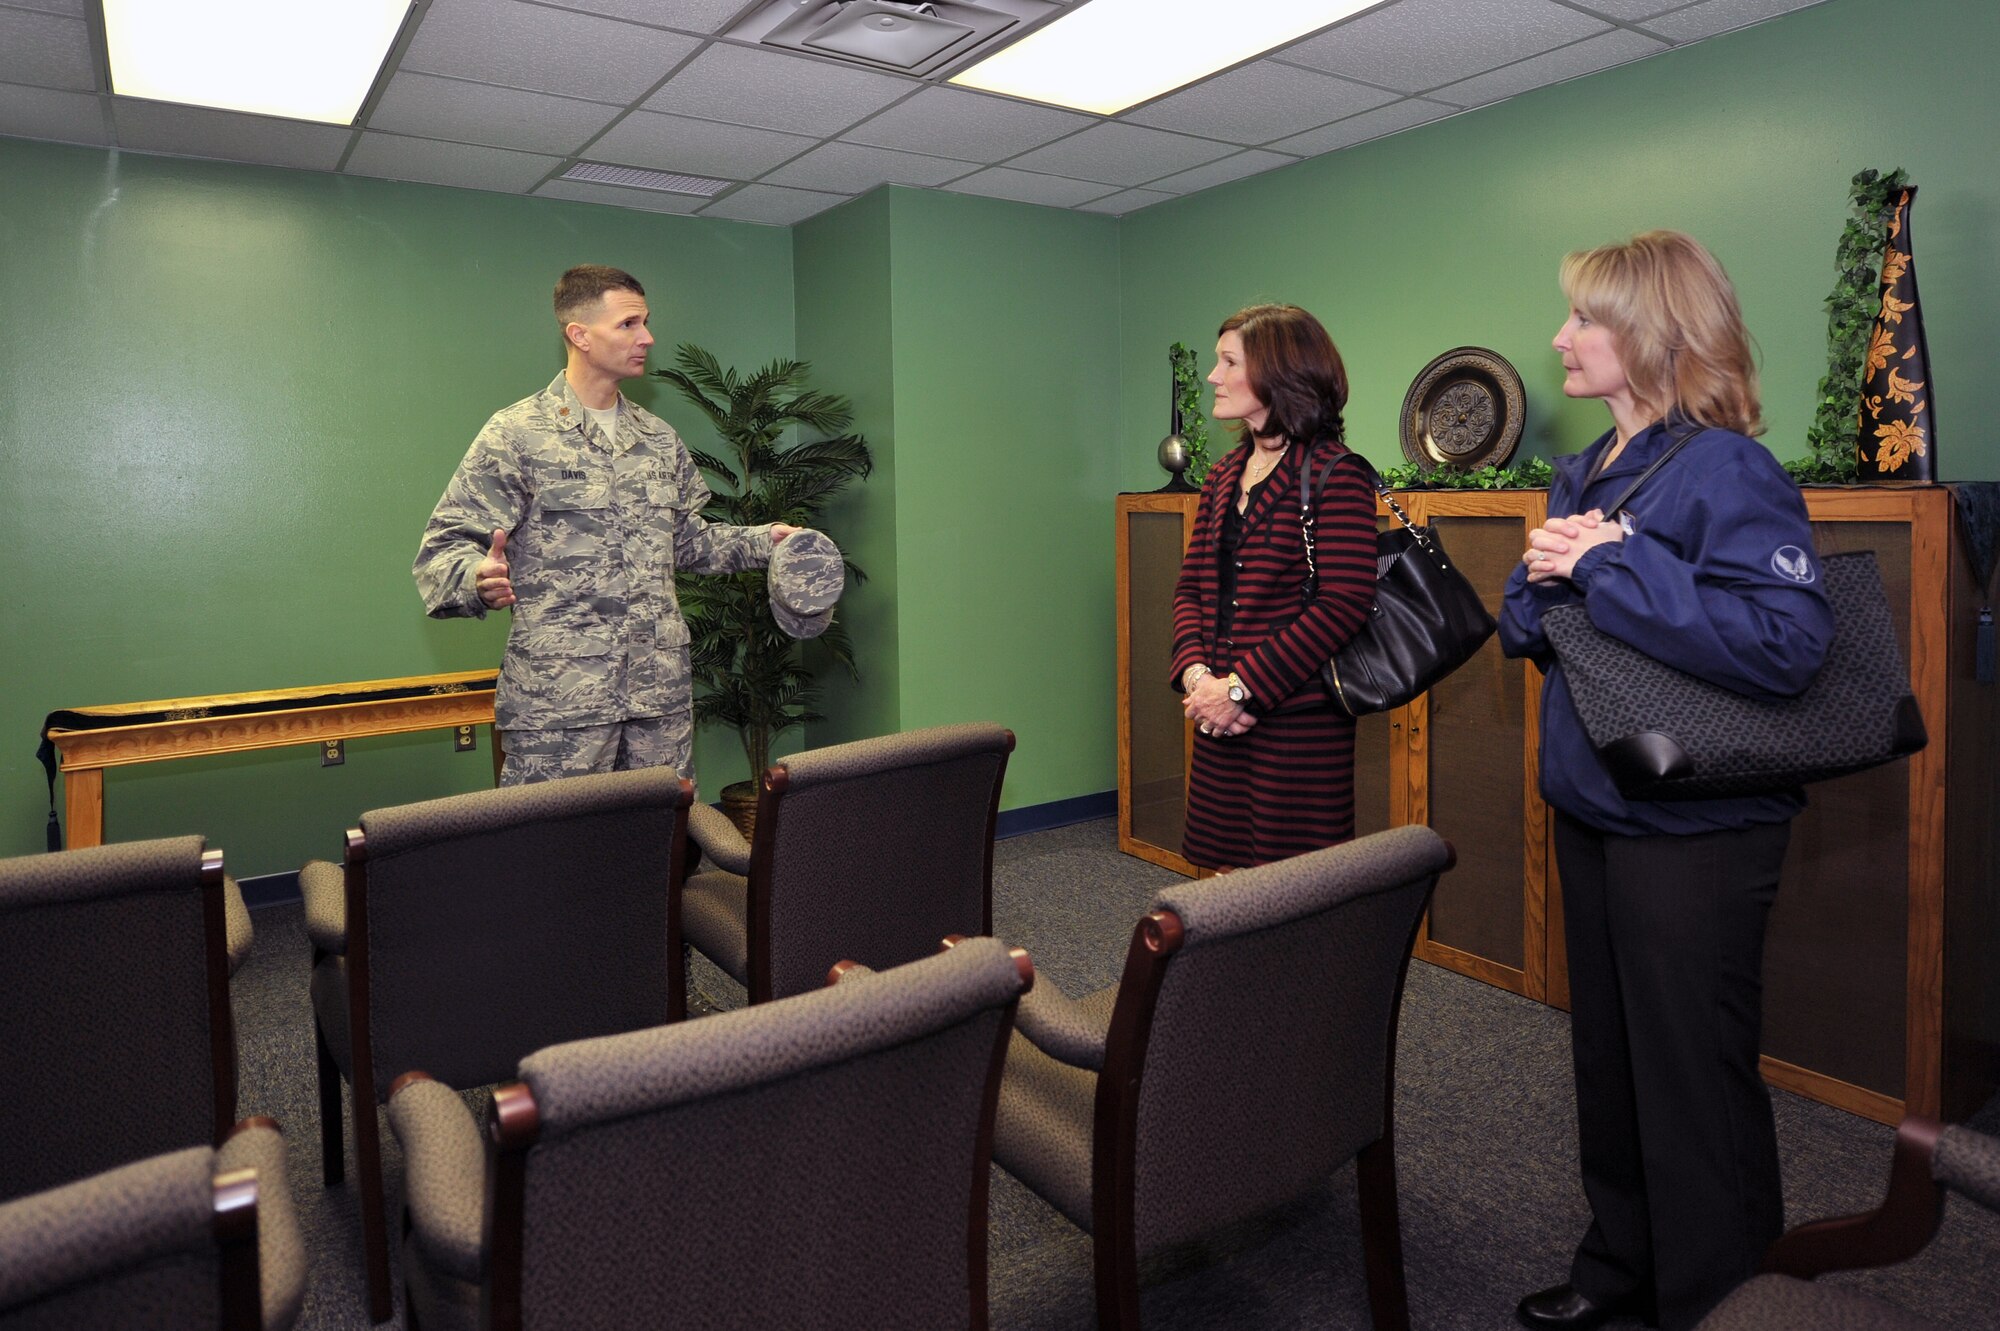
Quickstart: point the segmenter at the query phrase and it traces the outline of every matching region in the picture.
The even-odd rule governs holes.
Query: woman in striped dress
[[[1172,678],[1196,727],[1183,852],[1195,864],[1216,869],[1254,866],[1352,839],[1354,827],[1353,775],[1354,721],[1334,705],[1318,673],[1334,651],[1363,625],[1372,606],[1375,577],[1375,493],[1366,464],[1345,463],[1322,475],[1328,461],[1342,454],[1347,381],[1338,350],[1321,324],[1308,312],[1290,305],[1256,305],[1223,322],[1216,348],[1214,419],[1236,421],[1239,445],[1209,470],[1175,597]],[[1316,489],[1314,525],[1317,592],[1308,602],[1300,491],[1301,469],[1310,466]]]

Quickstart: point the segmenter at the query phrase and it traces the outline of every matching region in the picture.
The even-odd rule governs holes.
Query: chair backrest
[[[1098,1093],[1099,1175],[1092,1181],[1097,1208],[1129,1198],[1139,1252],[1200,1235],[1303,1195],[1387,1129],[1395,1021],[1415,930],[1437,878],[1454,860],[1450,845],[1426,827],[1405,827],[1251,870],[1163,889],[1136,933],[1113,1016]],[[1122,1169],[1130,1187],[1122,1190],[1101,1171]],[[1121,1162],[1103,1146],[1114,1139],[1130,1153]],[[1117,1126],[1107,1137],[1107,1113]]]
[[[348,914],[350,985],[364,969],[375,1085],[384,1094],[398,1073],[420,1068],[450,1085],[475,1086],[508,1079],[523,1056],[547,1045],[660,1024],[668,1019],[667,893],[681,863],[691,786],[671,768],[582,776],[367,812],[349,846]],[[356,958],[355,936],[365,938],[364,956]]]
[[[32,1193],[162,1152],[218,1140],[234,1117],[235,1081],[233,1030],[229,1009],[221,854],[205,851],[202,837],[187,836],[0,860],[0,1199]]]
[[[535,1324],[771,1327],[817,1325],[836,1319],[873,1327],[984,1326],[986,1194],[993,1114],[1015,1000],[1032,983],[1032,968],[989,937],[887,972],[851,975],[831,988],[658,1029],[542,1050],[521,1063],[522,1085],[496,1091],[494,1177],[487,1244],[491,1304]]]
[[[262,1326],[257,1238],[258,1176],[250,1170],[217,1172],[217,1150],[198,1146],[144,1160],[0,1205],[0,1329],[11,1331],[71,1331],[82,1327],[255,1328]]]
[[[832,962],[846,957],[878,970],[927,957],[943,936],[991,934],[991,873],[995,819],[1013,733],[994,724],[972,723],[918,730],[809,751],[786,759],[766,773],[760,793],[749,878],[750,990],[757,997],[805,993],[819,985]],[[768,989],[759,987],[762,966],[768,966]],[[757,945],[760,938],[770,939],[768,955]]]

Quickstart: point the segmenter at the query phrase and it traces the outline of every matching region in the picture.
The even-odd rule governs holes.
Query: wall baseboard
[[[1116,789],[999,812],[995,836],[1002,839],[1113,816],[1117,814],[1117,793]]]
[[[252,909],[298,902],[301,898],[298,882],[298,870],[237,879],[246,904]]]
[[[1117,792],[1112,790],[1000,812],[996,824],[996,837],[1003,839],[1113,816],[1117,813]],[[246,904],[252,909],[294,903],[300,900],[297,870],[238,879]]]

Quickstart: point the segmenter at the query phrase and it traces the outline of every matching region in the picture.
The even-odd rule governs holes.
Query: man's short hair
[[[560,328],[583,320],[609,290],[626,290],[642,297],[646,294],[640,283],[628,273],[611,266],[588,264],[573,267],[562,274],[554,289],[554,311]]]

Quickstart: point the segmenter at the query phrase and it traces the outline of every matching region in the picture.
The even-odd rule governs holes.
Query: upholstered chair
[[[1045,983],[1021,1001],[1000,1099],[994,1159],[1092,1236],[1100,1326],[1138,1327],[1140,1259],[1271,1210],[1320,1187],[1345,1161],[1356,1158],[1369,1295],[1376,1327],[1407,1327],[1393,1152],[1393,1060],[1401,991],[1417,926],[1438,877],[1454,863],[1452,847],[1426,827],[1403,827],[1263,867],[1161,889],[1133,934],[1120,984],[1076,1001]]]
[[[832,961],[845,957],[879,969],[927,956],[943,935],[991,933],[991,879],[994,825],[1013,733],[997,725],[973,723],[919,730],[804,752],[771,767],[761,779],[752,840],[747,841],[718,810],[699,804],[691,813],[690,835],[715,868],[692,875],[674,902],[677,934],[745,987],[752,1004],[817,987]],[[686,991],[677,953],[676,999]]]
[[[0,1199],[32,1193],[170,1150],[219,1142],[235,1120],[237,1072],[228,976],[251,945],[250,917],[218,851],[208,851],[199,835],[0,859],[0,1158]]]
[[[396,1074],[420,1067],[469,1088],[510,1078],[520,1057],[549,1044],[657,1025],[669,1019],[669,884],[679,877],[692,785],[669,768],[575,777],[367,812],[348,834],[345,865],[311,862],[300,873],[306,928],[313,945],[311,992],[317,1034],[324,1179],[329,1186],[344,1180],[340,1082],[350,1085],[371,1316],[379,1323],[392,1313],[377,1108]]]
[[[0,1331],[78,1331],[82,1328],[143,1327],[153,1331],[220,1327],[232,1331],[285,1331],[298,1317],[306,1289],[307,1258],[286,1180],[285,1147],[274,1122],[260,1117],[239,1123],[220,1148],[200,1145],[133,1163],[0,1205]]]
[[[1927,1245],[1942,1223],[1947,1190],[2000,1214],[2000,1139],[1961,1126],[1943,1127],[1933,1119],[1905,1117],[1897,1133],[1887,1194],[1883,1206],[1863,1215],[1814,1222],[1791,1230],[1768,1249],[1760,1274],[1735,1290],[1700,1323],[1700,1331],[1784,1331],[1807,1327],[1820,1331],[1927,1331],[1939,1325],[1926,1317],[1841,1285],[1815,1283],[1814,1277],[1834,1271],[1886,1266],[1912,1258]]]
[[[410,1229],[403,1248],[408,1302],[424,1331],[552,1325],[765,1328],[842,1325],[934,1331],[986,1326],[986,1220],[992,1115],[1015,1002],[1034,977],[1026,957],[987,937],[893,970],[846,969],[834,986],[790,998],[650,1030],[547,1048],[522,1061],[519,1082],[494,1091],[485,1143],[460,1095],[416,1073],[399,1080],[388,1105],[407,1163]]]

